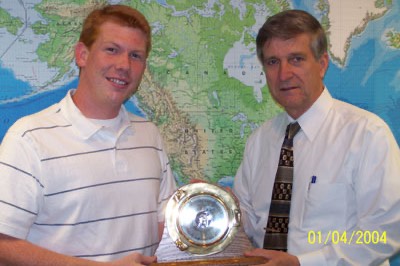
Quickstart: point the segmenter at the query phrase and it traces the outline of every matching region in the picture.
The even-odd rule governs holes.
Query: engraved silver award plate
[[[236,200],[230,193],[219,187],[208,183],[194,183],[183,186],[175,192],[168,202],[166,210],[166,226],[169,234],[174,243],[181,251],[185,251],[194,255],[203,256],[217,253],[225,249],[232,241],[240,225],[241,219],[241,215],[239,206]]]

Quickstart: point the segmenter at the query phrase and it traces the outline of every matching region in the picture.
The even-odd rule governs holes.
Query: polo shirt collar
[[[74,133],[84,139],[88,139],[102,129],[102,127],[92,122],[90,119],[86,118],[76,106],[72,99],[72,95],[75,93],[75,89],[71,89],[60,103],[62,113],[67,120],[71,123]],[[128,113],[124,106],[121,106],[120,112],[118,116],[121,116],[121,130],[118,132],[121,132],[131,125],[129,118]]]

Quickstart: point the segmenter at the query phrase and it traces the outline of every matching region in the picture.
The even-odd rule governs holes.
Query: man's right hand
[[[117,266],[138,266],[149,265],[157,261],[157,257],[155,256],[146,256],[139,253],[133,253],[120,259],[112,262],[108,265]]]
[[[149,265],[157,261],[157,256],[145,256],[136,252],[111,262],[102,262],[89,260],[65,255],[51,251],[33,244],[25,240],[20,239],[3,234],[0,233],[0,266],[12,265],[15,266],[63,266],[67,265],[82,266],[99,266],[103,265],[118,266],[138,266]]]

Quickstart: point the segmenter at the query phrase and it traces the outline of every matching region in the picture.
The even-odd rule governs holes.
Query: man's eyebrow
[[[272,59],[277,59],[279,58],[274,55],[270,55],[272,56],[264,56],[264,60],[262,61],[264,61]]]
[[[291,58],[297,56],[299,56],[306,57],[306,53],[302,52],[291,52],[293,53],[288,53],[290,54],[283,56],[285,57],[279,57],[275,55],[268,56],[264,56],[264,61],[267,60],[273,59],[277,59],[280,60],[282,58]]]
[[[306,53],[302,52],[293,52],[289,54],[289,57],[298,56],[306,57]]]
[[[107,41],[103,43],[105,44],[103,45],[111,45],[115,46],[119,48],[123,48],[125,46],[120,45],[117,43],[113,41]],[[132,52],[141,52],[146,53],[146,50],[144,49],[139,48],[135,48],[128,51],[131,53]]]
[[[118,44],[113,41],[105,41],[103,42],[99,45],[106,46],[111,46],[109,45],[120,47]]]

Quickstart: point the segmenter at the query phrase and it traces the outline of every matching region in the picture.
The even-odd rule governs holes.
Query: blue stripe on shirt
[[[158,242],[156,243],[150,244],[150,245],[138,248],[134,248],[120,251],[116,251],[111,253],[98,254],[84,255],[72,255],[75,257],[85,258],[94,257],[106,256],[119,254],[129,252],[141,250],[148,248],[150,248],[159,244]]]
[[[48,161],[53,160],[60,159],[64,158],[77,156],[90,154],[104,152],[114,150],[125,150],[144,149],[153,149],[158,151],[162,151],[163,150],[153,146],[142,146],[138,147],[120,148],[114,147],[108,148],[92,151],[83,152],[79,153],[70,154],[59,156],[52,157],[41,159],[42,163],[44,161]]]
[[[18,206],[2,200],[0,200],[0,203],[2,203],[13,207],[28,213],[36,216],[38,214],[34,212],[33,212]]]
[[[8,167],[12,168],[26,175],[32,177],[43,189],[44,187],[43,183],[42,185],[41,183],[37,178],[30,173],[23,170],[15,166],[2,162],[0,162],[0,164],[1,164]]]
[[[79,190],[95,187],[107,185],[112,184],[121,183],[132,182],[148,180],[155,180],[159,181],[159,178],[155,177],[148,177],[144,178],[130,179],[124,180],[120,180],[102,183],[85,186],[71,189],[43,195],[46,197],[49,197],[61,194]]]
[[[103,221],[114,220],[124,218],[132,217],[136,216],[152,214],[153,213],[157,213],[157,211],[149,211],[147,212],[135,213],[131,214],[116,216],[91,220],[84,221],[75,223],[57,223],[53,224],[45,223],[34,223],[35,225],[42,226],[75,226],[85,224],[94,223]]]

